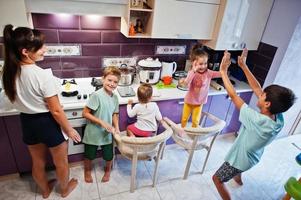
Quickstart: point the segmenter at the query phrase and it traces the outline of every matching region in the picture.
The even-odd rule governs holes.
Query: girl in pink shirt
[[[185,97],[184,102],[183,110],[182,114],[181,125],[184,129],[189,119],[190,115],[192,115],[192,127],[197,127],[199,124],[201,115],[202,107],[207,101],[208,94],[210,85],[211,78],[221,77],[220,72],[216,71],[209,70],[207,67],[208,55],[203,49],[202,44],[197,44],[193,46],[193,47],[190,53],[190,58],[192,65],[192,67],[187,76],[186,79],[182,79],[183,84],[187,85],[188,91]]]

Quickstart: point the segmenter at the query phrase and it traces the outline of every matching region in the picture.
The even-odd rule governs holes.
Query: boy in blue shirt
[[[295,100],[295,95],[290,89],[277,85],[270,85],[263,90],[257,80],[249,70],[246,64],[247,53],[247,49],[244,49],[242,53],[238,58],[238,64],[245,74],[249,84],[258,99],[257,105],[261,112],[258,112],[249,107],[237,94],[231,83],[227,74],[229,65],[231,64],[229,52],[225,51],[220,68],[221,75],[227,92],[234,104],[240,111],[239,120],[242,124],[238,136],[230,150],[226,156],[225,161],[212,177],[214,183],[223,200],[227,200],[231,199],[230,195],[224,184],[226,182],[233,178],[239,185],[243,184],[241,180],[241,173],[251,168],[259,162],[264,150],[264,147],[270,143],[277,135],[283,127],[284,123],[282,112],[287,111],[293,104]]]

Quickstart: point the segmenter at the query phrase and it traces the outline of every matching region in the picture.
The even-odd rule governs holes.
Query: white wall
[[[300,64],[297,68],[296,63],[300,61],[301,55],[297,56],[294,62],[296,64],[292,64],[289,60],[292,55],[291,53],[291,49],[295,49],[297,45],[296,41],[301,41],[297,39],[299,34],[300,25],[301,21],[301,0],[275,0],[266,28],[262,38],[262,42],[275,46],[278,48],[273,60],[271,67],[264,84],[264,87],[273,83],[282,85],[290,88],[296,92],[300,92],[300,100],[301,98],[301,90],[297,88],[299,84],[293,83],[298,79],[292,79],[301,73],[301,66]],[[285,126],[280,135],[281,136],[287,135],[293,124],[296,118],[301,106],[299,100],[289,111],[284,114],[285,120]],[[255,107],[258,98],[253,97],[250,104]],[[296,74],[296,69],[300,71]],[[284,76],[283,72],[288,72]],[[294,52],[301,52],[299,47],[299,51]],[[295,39],[291,42],[292,38]]]
[[[273,83],[281,63],[296,26],[298,23],[299,18],[301,14],[301,0],[275,0],[268,22],[264,33],[262,38],[262,42],[278,47],[277,51],[273,60],[269,73],[266,78],[265,85],[269,85]]]

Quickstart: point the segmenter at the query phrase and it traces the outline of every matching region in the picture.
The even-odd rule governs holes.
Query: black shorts
[[[222,182],[226,182],[228,181],[237,175],[243,172],[243,171],[233,167],[227,162],[224,162],[222,166],[216,171],[214,175],[218,177],[218,179]]]
[[[42,143],[49,147],[54,147],[60,144],[65,141],[65,139],[62,133],[61,129],[59,125],[55,120],[50,112],[45,113],[29,114],[21,113],[20,115],[22,127],[23,135],[23,142],[28,145],[33,145],[37,144]]]

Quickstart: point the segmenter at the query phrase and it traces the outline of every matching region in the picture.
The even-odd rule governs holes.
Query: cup
[[[163,78],[162,76],[162,80],[164,84],[165,85],[170,85],[172,82],[172,77],[170,76],[164,76]]]

